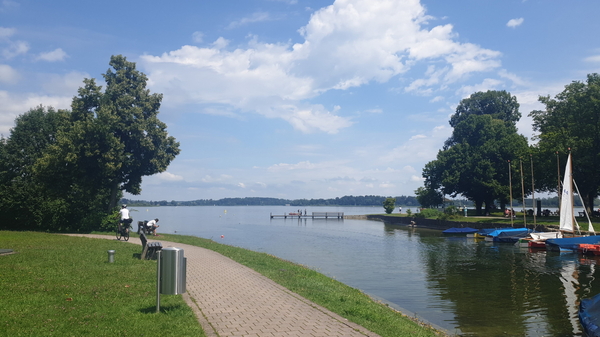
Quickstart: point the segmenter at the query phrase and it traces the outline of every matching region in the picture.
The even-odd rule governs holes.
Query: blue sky
[[[530,111],[543,108],[537,101],[539,95],[555,95],[573,80],[584,80],[587,73],[600,72],[600,1],[516,0],[371,0],[315,1],[311,0],[171,1],[66,1],[0,0],[0,133],[8,137],[15,117],[39,105],[68,108],[84,78],[95,78],[101,83],[111,55],[123,54],[148,76],[151,91],[165,94],[159,118],[167,124],[169,133],[181,143],[182,152],[164,173],[144,178],[141,195],[130,198],[152,200],[188,200],[233,197],[327,198],[349,195],[414,195],[414,190],[422,185],[421,168],[434,157],[452,131],[447,122],[459,102],[476,91],[506,90],[517,97],[523,117],[518,124],[519,132],[532,140]]]

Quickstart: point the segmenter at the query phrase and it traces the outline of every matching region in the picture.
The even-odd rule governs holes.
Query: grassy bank
[[[161,240],[183,243],[205,248],[215,251],[234,260],[256,271],[298,294],[384,337],[401,336],[435,336],[439,334],[430,327],[419,324],[384,304],[375,301],[360,291],[303,266],[283,260],[274,256],[217,243],[211,240],[190,236],[161,234]]]
[[[140,253],[140,246],[114,241],[71,237],[60,235],[31,232],[19,232],[1,231],[0,236],[0,247],[15,250],[15,254],[0,256],[0,335],[7,336],[205,336],[192,311],[180,296],[161,296],[161,314],[156,314],[156,262],[139,260],[135,255]],[[114,263],[108,263],[107,253],[108,249],[115,249],[118,255]]]

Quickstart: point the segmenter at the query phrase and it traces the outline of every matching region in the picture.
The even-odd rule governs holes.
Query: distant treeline
[[[286,206],[286,205],[303,207],[306,206],[382,206],[383,202],[387,197],[383,196],[368,195],[366,196],[350,196],[338,197],[330,199],[286,199],[262,197],[226,198],[216,200],[212,199],[202,199],[190,201],[168,201],[164,200],[160,201],[154,201],[122,199],[122,203],[134,206]],[[415,196],[397,196],[395,206],[419,207],[420,205]],[[535,200],[541,200],[542,208],[557,208],[559,204],[558,196],[549,198],[540,198]],[[473,207],[473,202],[464,199],[455,200],[446,199],[446,205],[451,205]],[[520,200],[513,200],[513,207],[521,207],[522,203]],[[526,207],[532,208],[532,201],[530,198],[525,200]],[[575,197],[575,207],[582,207],[579,199]],[[595,204],[599,204],[598,199]]]
[[[383,202],[387,197],[381,196],[367,195],[369,196],[350,196],[338,197],[331,199],[297,199],[293,200],[287,199],[260,197],[232,198],[225,198],[216,200],[212,199],[204,199],[189,201],[152,201],[138,200],[122,199],[123,203],[133,206],[248,206],[298,206],[302,207],[307,206],[382,206]],[[411,206],[416,207],[420,205],[415,196],[398,196],[396,199],[396,206]]]

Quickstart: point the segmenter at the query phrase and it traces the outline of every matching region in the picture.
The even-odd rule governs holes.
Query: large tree
[[[547,173],[544,177],[539,179],[541,188],[549,191],[556,190],[557,170],[564,171],[563,166],[566,161],[566,153],[571,149],[573,156],[573,175],[588,211],[593,207],[593,200],[599,195],[600,187],[600,74],[588,74],[586,82],[575,81],[566,86],[564,90],[553,98],[546,96],[539,97],[539,101],[545,105],[545,110],[532,111],[530,115],[533,119],[534,130],[538,132],[538,142],[536,146],[543,161],[543,170]],[[557,169],[557,160],[560,160],[563,164]]]
[[[124,191],[134,194],[140,194],[142,177],[165,171],[170,163],[180,151],[179,144],[172,136],[168,136],[165,124],[158,119],[162,96],[146,89],[147,77],[135,68],[135,63],[127,61],[124,56],[112,56],[109,64],[112,68],[103,74],[106,84],[105,92],[91,79],[86,79],[72,103],[71,127],[57,139],[45,159],[37,168],[42,172],[46,172],[48,180],[58,176],[72,175],[83,188],[82,193],[91,190],[109,198],[106,206],[108,210],[113,209]],[[82,196],[100,201],[97,193]]]
[[[450,123],[454,128],[452,135],[446,142],[443,150],[439,151],[436,159],[425,166],[423,173],[426,188],[454,196],[462,195],[475,203],[479,215],[484,203],[487,212],[496,199],[503,203],[509,200],[509,182],[507,161],[523,155],[527,152],[527,141],[525,137],[518,134],[515,125],[520,117],[517,100],[505,91],[489,91],[485,93],[476,93],[461,101],[456,112],[451,118]]]
[[[34,165],[44,156],[50,145],[55,143],[59,133],[69,124],[69,115],[68,111],[45,108],[40,106],[20,116],[15,121],[15,126],[11,130],[9,137],[0,141],[0,208],[0,220],[2,228],[38,230],[42,229],[59,231],[74,229],[79,225],[82,217],[90,214],[89,204],[83,204],[78,207],[69,207],[69,201],[63,198],[55,198],[48,192],[52,189],[43,185],[34,169]]]

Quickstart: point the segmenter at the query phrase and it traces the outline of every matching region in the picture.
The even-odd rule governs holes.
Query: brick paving
[[[211,250],[183,244],[159,240],[150,240],[162,242],[163,247],[175,247],[182,248],[187,259],[186,292],[183,297],[194,312],[208,337],[251,336],[263,337],[272,336],[324,337],[331,336],[379,336],[361,327],[277,284],[253,270]],[[76,235],[77,236],[117,240],[113,237],[102,235]],[[141,245],[139,238],[131,237],[129,243]]]

